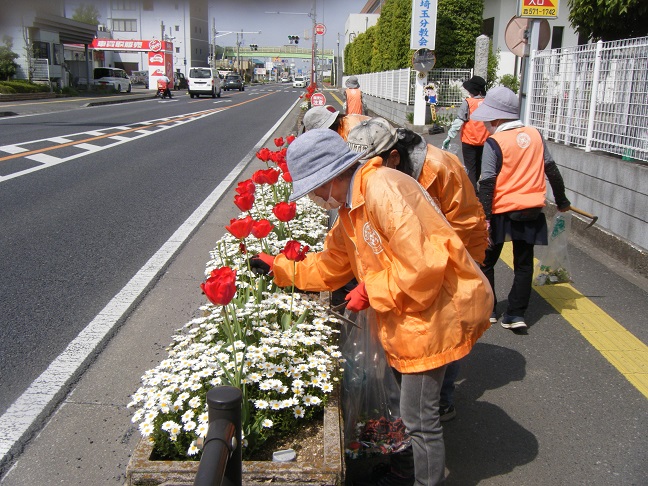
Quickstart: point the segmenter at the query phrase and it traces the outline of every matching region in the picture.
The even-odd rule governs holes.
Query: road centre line
[[[140,296],[150,288],[175,254],[179,251],[186,241],[202,223],[241,173],[255,157],[256,153],[262,148],[297,104],[298,99],[257,143],[239,163],[176,231],[121,290],[79,334],[67,347],[9,408],[0,418],[0,463],[5,462],[16,445],[34,426],[36,421],[44,412],[52,401],[63,391],[63,387],[77,375],[79,369],[92,353],[106,338],[117,324],[123,320],[140,300]]]
[[[562,317],[572,326],[639,391],[648,399],[648,346],[628,331],[598,306],[568,283],[532,287],[534,290],[559,312]],[[512,244],[507,241],[500,257],[509,267],[513,268]]]
[[[243,101],[229,106],[220,106],[201,111],[172,118],[168,117],[156,120],[136,123],[137,126],[113,127],[100,131],[88,131],[62,136],[30,141],[12,145],[0,146],[0,150],[11,153],[0,158],[0,163],[11,159],[26,158],[41,163],[41,165],[9,174],[5,176],[0,176],[0,183],[30,173],[81,157],[97,151],[97,150],[83,152],[63,159],[58,158],[44,153],[67,147],[76,146],[103,139],[115,139],[116,143],[103,146],[98,150],[103,150],[146,136],[153,135],[157,132],[172,128],[178,125],[197,120],[256,100],[274,94],[269,93],[250,100]],[[54,139],[61,138],[90,134],[94,136],[80,140],[74,140],[33,150],[28,150],[19,146],[43,142],[50,142]],[[123,137],[126,134],[137,134],[137,137]],[[114,130],[115,128],[119,130],[105,133],[106,130]],[[42,153],[45,156],[36,156]],[[122,137],[121,140],[116,137]]]

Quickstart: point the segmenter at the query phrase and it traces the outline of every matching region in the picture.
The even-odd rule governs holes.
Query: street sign
[[[315,25],[315,31],[316,35],[324,35],[326,31],[326,28],[324,24],[320,23],[319,23]]]
[[[524,18],[558,18],[559,0],[518,0],[518,16]]]
[[[325,94],[317,92],[319,93],[314,93],[311,97],[311,106],[322,106],[326,105],[326,99]]]

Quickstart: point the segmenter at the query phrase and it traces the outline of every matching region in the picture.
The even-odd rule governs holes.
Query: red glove
[[[273,270],[273,266],[275,257],[271,255],[264,253],[260,253],[254,256],[250,260],[250,265],[254,272],[256,273],[270,274]]]
[[[362,310],[367,309],[370,305],[369,299],[366,291],[366,287],[364,282],[360,282],[354,289],[349,292],[345,298],[347,302],[346,309],[356,313]]]

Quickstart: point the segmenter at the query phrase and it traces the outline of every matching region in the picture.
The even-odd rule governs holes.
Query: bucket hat
[[[478,76],[473,76],[462,84],[462,85],[470,94],[475,95],[484,95],[486,92],[486,81],[482,77]]]
[[[306,195],[315,189],[325,184],[340,174],[360,160],[364,154],[351,151],[348,146],[339,134],[327,128],[317,128],[308,131],[299,136],[289,145],[286,156],[288,167],[293,180],[293,190],[288,200],[294,201]]]
[[[378,155],[393,147],[398,140],[398,134],[396,129],[384,118],[376,117],[362,122],[351,129],[347,136],[347,143],[351,151],[364,153],[363,159],[368,159]]]
[[[325,105],[323,106],[318,106],[310,108],[305,114],[303,119],[303,123],[306,130],[311,130],[317,128],[330,128],[336,120],[339,113],[332,105]]]
[[[497,86],[488,91],[483,101],[470,116],[471,120],[482,121],[490,121],[500,119],[512,119],[514,120],[519,118],[519,104],[517,95],[511,90],[503,86]]]
[[[356,89],[360,87],[358,79],[356,76],[351,76],[346,80],[345,85],[346,87],[352,89]]]

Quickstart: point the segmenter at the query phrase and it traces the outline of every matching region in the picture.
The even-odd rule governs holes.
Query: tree
[[[346,46],[345,51],[345,72],[351,74],[361,74],[371,72],[371,61],[374,43],[375,34],[376,30],[376,26],[372,26],[365,32],[358,35],[354,41]]]
[[[12,51],[13,43],[13,38],[5,34],[2,41],[4,45],[0,45],[0,79],[8,80],[15,75],[19,66],[15,61],[20,56]]]
[[[411,12],[412,6],[411,0],[387,0],[383,5],[376,27],[375,38],[371,60],[371,72],[377,72],[405,68],[411,65],[412,50],[410,48]]]
[[[85,23],[95,25],[99,25],[99,18],[100,14],[98,10],[94,5],[88,4],[81,4],[74,12],[72,18],[74,20]]]
[[[474,59],[476,39],[481,33],[481,29],[483,10],[483,0],[439,0],[437,15],[436,46],[435,45],[436,59],[435,68],[474,68]]]
[[[588,39],[610,41],[628,38],[648,36],[648,2],[644,0],[569,0],[570,13],[569,18],[571,24],[578,33]]]

